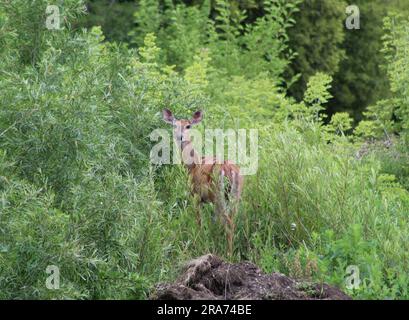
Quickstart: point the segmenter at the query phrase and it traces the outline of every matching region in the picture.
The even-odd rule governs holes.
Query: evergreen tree
[[[345,0],[304,0],[294,18],[296,22],[294,27],[290,28],[288,32],[290,40],[289,44],[291,49],[297,54],[288,71],[286,77],[289,82],[294,77],[298,78],[296,82],[289,87],[289,94],[300,100],[303,95],[309,78],[317,72],[323,72],[333,76],[338,71],[340,63],[345,55],[342,45],[344,38],[343,21],[346,5]]]
[[[382,53],[383,19],[392,11],[398,10],[402,12],[409,12],[409,2],[397,0],[390,0],[386,6],[385,1],[381,0],[368,1],[364,0],[358,0],[354,2],[358,7],[360,11],[360,29],[345,30],[345,40],[343,46],[346,53],[346,58],[341,62],[340,67],[334,78],[334,101],[330,113],[343,110],[349,110],[354,116],[355,120],[361,120],[364,109],[379,100],[388,98],[390,94],[387,73],[384,65],[386,62]]]

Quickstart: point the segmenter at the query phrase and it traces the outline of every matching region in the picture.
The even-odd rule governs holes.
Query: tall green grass
[[[408,225],[409,197],[406,182],[405,163],[393,157],[386,161],[373,152],[362,158],[355,157],[359,146],[330,125],[323,125],[320,113],[328,99],[329,78],[318,74],[311,82],[304,102],[296,103],[277,86],[275,79],[266,74],[250,77],[224,74],[207,65],[212,53],[201,50],[183,74],[164,64],[153,34],[146,35],[144,45],[138,50],[104,42],[100,29],[73,32],[68,29],[50,34],[38,26],[31,38],[19,40],[19,25],[14,25],[12,8],[2,5],[0,9],[0,32],[9,31],[2,41],[0,89],[0,298],[5,299],[120,299],[145,299],[156,282],[174,280],[181,262],[211,251],[227,259],[225,237],[222,226],[212,221],[213,209],[211,205],[204,206],[202,228],[196,224],[186,169],[177,165],[152,166],[148,158],[153,143],[148,137],[152,130],[166,125],[160,120],[160,110],[170,106],[177,115],[188,115],[200,108],[205,111],[204,126],[210,128],[257,128],[259,132],[259,167],[256,175],[246,177],[244,194],[236,220],[237,232],[232,261],[251,260],[267,272],[278,271],[309,280],[324,281],[344,287],[347,265],[357,265],[361,272],[361,288],[348,293],[360,298],[408,298]],[[27,6],[25,1],[14,1],[14,5],[21,11],[23,24],[45,8],[47,1],[37,1],[38,7]],[[61,273],[60,288],[52,291],[45,286],[48,265],[58,266]],[[26,56],[34,38],[38,40],[34,56]],[[73,10],[66,13],[73,18],[79,10],[72,0]],[[281,72],[281,63],[272,74]]]

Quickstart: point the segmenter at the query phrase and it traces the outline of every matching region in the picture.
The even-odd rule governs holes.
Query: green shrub
[[[247,177],[237,223],[233,260],[250,259],[265,270],[285,272],[295,277],[328,282],[345,288],[346,267],[357,265],[361,272],[361,287],[350,294],[360,298],[408,298],[408,197],[406,127],[406,102],[404,56],[391,50],[396,60],[390,59],[390,74],[396,101],[395,124],[388,109],[376,121],[370,118],[358,132],[378,138],[381,129],[399,131],[403,138],[389,147],[387,154],[382,149],[356,156],[364,144],[357,135],[350,135],[351,121],[346,113],[336,114],[326,126],[322,112],[330,102],[331,76],[320,72],[311,77],[301,103],[288,96],[282,86],[282,74],[290,58],[284,54],[287,46],[286,32],[296,7],[281,1],[266,1],[266,15],[243,28],[244,14],[231,9],[226,1],[217,1],[215,23],[199,20],[208,14],[208,7],[188,7],[167,2],[163,8],[150,1],[140,2],[145,11],[167,10],[175,25],[149,24],[140,20],[136,30],[144,30],[143,39],[134,34],[138,50],[105,41],[101,28],[74,31],[69,27],[82,7],[77,1],[66,2],[64,30],[54,32],[32,25],[48,3],[42,0],[28,5],[22,1],[5,3],[0,8],[1,37],[0,98],[0,299],[136,299],[147,298],[155,283],[175,279],[181,262],[211,251],[227,259],[225,237],[222,226],[212,220],[214,209],[210,203],[203,208],[203,228],[197,226],[186,170],[183,166],[151,165],[149,155],[153,143],[148,136],[155,128],[169,128],[161,120],[161,110],[167,106],[179,117],[187,117],[200,108],[206,113],[202,128],[234,128],[259,129],[257,174]],[[61,289],[51,290],[45,286],[49,265],[59,266],[61,273]],[[392,37],[390,45],[406,48],[404,39]],[[387,103],[381,101],[372,110],[378,111]],[[14,25],[16,11],[24,18]],[[179,66],[169,66],[169,61],[177,62]],[[20,38],[21,29],[29,31]],[[199,33],[206,39],[195,39]]]

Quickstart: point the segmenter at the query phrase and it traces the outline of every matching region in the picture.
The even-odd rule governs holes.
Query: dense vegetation
[[[366,28],[354,35],[366,40],[365,45],[376,48],[373,56],[365,56],[359,49],[356,57],[365,60],[364,71],[354,69],[360,61],[342,59],[350,52],[346,46],[338,52],[326,49],[340,46],[348,37],[335,6],[317,22],[312,10],[299,10],[305,6],[326,10],[321,1],[295,1],[275,0],[238,2],[221,0],[180,2],[144,0],[112,4],[117,8],[126,7],[126,29],[120,32],[112,21],[105,35],[100,27],[81,29],[85,22],[107,25],[101,16],[85,16],[83,1],[67,0],[60,4],[62,29],[52,31],[45,28],[47,0],[0,2],[0,298],[79,298],[83,299],[120,298],[144,298],[155,283],[172,279],[180,262],[211,251],[226,258],[224,234],[220,225],[211,223],[212,206],[205,207],[202,229],[196,224],[185,168],[172,165],[152,166],[149,155],[153,142],[148,138],[153,129],[166,127],[160,117],[161,110],[168,106],[179,115],[188,115],[200,108],[205,111],[204,127],[259,129],[258,174],[247,177],[239,214],[233,260],[251,260],[268,272],[279,271],[295,277],[325,281],[345,289],[346,268],[350,265],[359,266],[361,285],[348,293],[359,298],[409,298],[409,147],[409,40],[407,33],[408,16],[394,12],[384,13],[373,37]],[[61,269],[61,287],[57,291],[45,287],[46,269],[50,264]],[[332,28],[318,27],[315,41],[330,41],[324,52],[310,50],[308,39],[315,29],[307,24],[331,23]],[[334,87],[348,87],[337,97],[338,101],[354,100],[350,105],[332,108]],[[371,82],[382,70],[385,83],[378,88]],[[408,7],[397,2],[396,7],[403,14]],[[362,121],[355,124],[349,113]],[[314,54],[313,60],[305,59],[309,52]],[[357,109],[365,112],[356,116]]]
[[[331,116],[334,112],[347,111],[357,121],[362,119],[362,114],[366,107],[385,97],[390,93],[387,75],[383,66],[385,62],[382,52],[383,20],[389,13],[398,12],[409,16],[409,3],[405,0],[389,0],[387,4],[382,0],[357,0],[352,3],[360,9],[360,30],[350,30],[345,28],[345,21],[348,15],[346,9],[350,2],[343,0],[291,0],[289,5],[298,3],[298,9],[293,16],[297,23],[287,29],[289,40],[289,50],[294,56],[284,74],[286,82],[282,84],[288,89],[288,93],[299,101],[302,99],[309,77],[320,71],[334,77],[333,85],[330,91],[334,98],[324,111]],[[143,44],[143,35],[147,32],[156,32],[160,29],[172,32],[165,27],[175,18],[166,16],[167,10],[173,6],[169,3],[184,3],[190,6],[202,5],[208,12],[208,16],[214,19],[217,15],[217,1],[193,0],[166,1],[108,0],[88,0],[87,5],[89,15],[83,16],[80,25],[88,26],[101,25],[108,40],[131,43],[137,47]],[[263,0],[230,0],[228,8],[236,19],[245,11],[241,24],[251,23],[265,14]],[[190,27],[195,16],[184,16],[183,25],[179,32]],[[168,56],[167,63],[179,66],[179,62]],[[140,32],[137,38],[131,36],[136,32]],[[135,11],[136,18],[132,18]]]

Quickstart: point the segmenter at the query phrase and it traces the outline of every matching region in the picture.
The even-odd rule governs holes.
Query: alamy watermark
[[[166,129],[157,129],[151,132],[150,137],[151,141],[158,142],[151,150],[150,157],[152,164],[183,164],[200,164],[213,163],[215,158],[217,164],[221,164],[228,160],[240,166],[240,175],[252,175],[256,173],[258,168],[258,129],[239,129],[236,131],[232,129],[222,130],[224,129],[204,129],[204,144],[202,133],[198,130],[192,128],[189,132],[193,144],[185,148],[181,147],[182,142],[178,142]],[[225,150],[227,150],[227,158],[225,158]],[[203,153],[206,157],[202,157]]]
[[[46,280],[45,284],[47,289],[54,290],[58,290],[60,287],[60,271],[58,266],[52,265],[48,265],[45,272],[48,274],[50,274],[46,279]]]
[[[360,274],[359,267],[355,265],[349,265],[348,267],[347,265],[346,272],[347,276],[345,279],[345,287],[350,290],[357,289],[359,289],[361,281],[360,278]]]
[[[356,5],[350,5],[346,7],[346,14],[349,16],[346,18],[345,25],[348,30],[356,29],[360,29],[360,10],[358,6]]]
[[[47,15],[45,24],[47,29],[50,30],[60,30],[60,10],[58,6],[54,5],[48,5],[46,8],[46,13]]]

